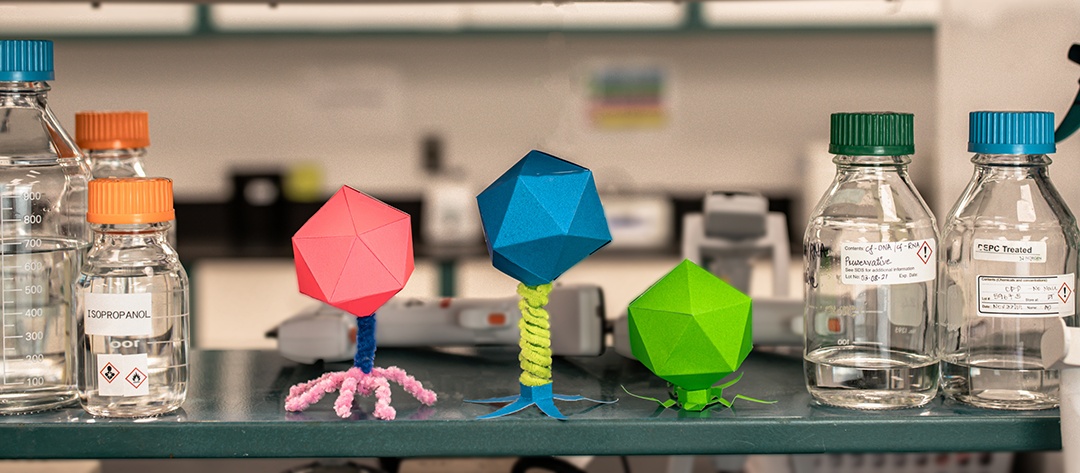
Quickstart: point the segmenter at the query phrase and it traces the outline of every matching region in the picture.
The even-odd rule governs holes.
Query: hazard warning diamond
[[[1059,289],[1057,293],[1058,297],[1062,300],[1063,303],[1067,303],[1072,295],[1072,291],[1067,283],[1063,283]]]
[[[924,241],[917,251],[917,254],[921,261],[925,264],[929,263],[930,259],[933,254],[933,250],[928,243]]]
[[[135,388],[138,389],[145,380],[145,375],[142,371],[136,368],[129,373],[125,379]]]
[[[107,363],[98,373],[109,383],[110,383],[119,376],[119,372],[112,363]]]

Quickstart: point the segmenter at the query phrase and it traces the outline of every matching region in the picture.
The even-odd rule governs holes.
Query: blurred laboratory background
[[[615,238],[612,244],[561,277],[560,282],[600,285],[607,319],[617,319],[631,301],[703,240],[687,234],[687,215],[708,209],[711,192],[726,211],[779,212],[781,234],[762,240],[766,251],[745,251],[750,295],[787,300],[801,309],[801,240],[806,218],[835,172],[827,150],[830,112],[888,110],[914,113],[916,151],[910,169],[915,183],[940,221],[970,178],[966,114],[972,110],[1050,110],[1062,117],[1076,96],[1080,65],[1068,61],[1066,51],[1080,36],[1080,0],[740,0],[693,3],[342,3],[0,3],[0,37],[54,39],[57,75],[49,101],[66,128],[73,131],[76,110],[147,109],[152,143],[145,168],[175,181],[179,252],[193,278],[193,344],[200,349],[275,348],[274,327],[317,304],[297,291],[289,236],[342,184],[356,187],[413,214],[418,266],[402,297],[506,297],[514,282],[491,266],[480,231],[474,196],[532,148],[546,151],[593,169]],[[1052,173],[1070,207],[1080,209],[1080,187],[1071,184],[1080,170],[1080,139],[1060,143]],[[1056,471],[1046,458],[1028,459],[1022,471]],[[860,464],[831,471],[891,471]],[[1010,471],[1012,456],[993,469],[949,471]],[[460,471],[486,471],[473,464]]]

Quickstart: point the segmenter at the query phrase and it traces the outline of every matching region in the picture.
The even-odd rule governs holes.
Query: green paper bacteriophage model
[[[651,371],[671,384],[675,400],[661,401],[649,397],[668,408],[677,404],[684,410],[699,411],[716,404],[730,406],[732,402],[723,398],[722,391],[737,382],[738,378],[719,386],[712,385],[736,371],[752,349],[752,299],[689,260],[684,260],[628,306],[629,336],[633,355]],[[734,398],[763,403],[772,403],[736,394]]]

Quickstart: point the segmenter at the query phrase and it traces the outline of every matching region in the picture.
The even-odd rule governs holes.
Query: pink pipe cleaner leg
[[[391,393],[389,382],[392,381],[400,385],[411,395],[423,404],[430,406],[437,400],[437,395],[432,391],[424,388],[421,383],[398,367],[374,368],[370,374],[364,374],[360,368],[353,367],[347,371],[328,373],[307,383],[300,383],[292,387],[285,403],[286,410],[293,412],[302,411],[321,400],[328,392],[338,391],[339,395],[334,404],[335,414],[346,419],[350,414],[356,395],[365,396],[375,395],[376,404],[373,416],[378,419],[393,420],[396,416],[396,410],[391,407]]]
[[[346,376],[342,383],[339,392],[340,393],[334,405],[335,412],[339,417],[346,418],[350,415],[358,382],[356,376]]]
[[[400,385],[411,395],[423,404],[429,406],[433,405],[437,400],[437,396],[435,392],[424,388],[421,382],[417,381],[414,377],[407,374],[403,369],[394,366],[383,369],[379,369],[384,377]]]

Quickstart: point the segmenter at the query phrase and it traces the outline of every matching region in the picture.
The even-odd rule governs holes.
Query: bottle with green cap
[[[943,391],[951,398],[979,407],[1018,410],[1054,408],[1059,402],[1059,374],[1042,359],[1041,343],[1044,332],[1061,317],[1071,326],[1077,326],[1075,294],[1079,235],[1075,218],[1048,177],[1049,153],[1055,152],[1054,115],[1050,112],[1000,112],[980,111],[969,114],[969,151],[973,152],[974,175],[946,221],[943,231],[939,266],[941,287],[938,316]]]
[[[910,180],[907,169],[914,151],[913,114],[873,112],[869,113],[837,113],[832,115],[830,151],[838,170],[832,184],[813,211],[804,236],[805,273],[804,364],[807,386],[813,398],[823,404],[856,409],[891,409],[923,406],[936,396],[939,376],[932,321],[935,296],[937,233],[934,217]]]

